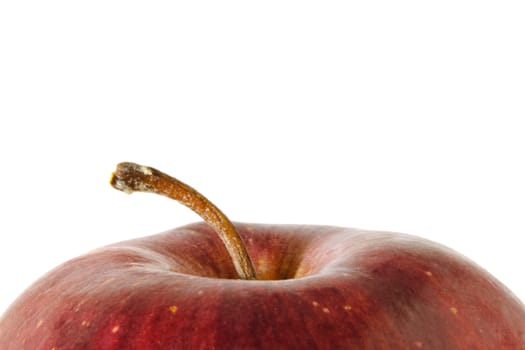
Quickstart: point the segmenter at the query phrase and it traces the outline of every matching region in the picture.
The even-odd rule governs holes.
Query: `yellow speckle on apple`
[[[345,305],[344,308],[344,310],[349,311],[353,310],[352,309],[352,306],[350,305]]]
[[[452,314],[457,315],[458,311],[456,307],[452,307],[451,306],[450,311]]]
[[[173,305],[169,307],[169,311],[173,314],[175,314],[177,312],[178,308],[177,306]]]

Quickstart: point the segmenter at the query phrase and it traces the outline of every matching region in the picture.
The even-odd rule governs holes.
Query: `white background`
[[[346,2],[278,1],[249,2],[245,1],[184,2],[162,1],[2,1],[0,5],[0,208],[0,313],[34,280],[59,263],[107,243],[152,234],[200,219],[177,203],[147,194],[125,195],[112,189],[107,182],[117,162],[132,161],[160,168],[199,189],[235,221],[326,224],[412,233],[444,243],[472,258],[510,287],[524,301],[525,295],[523,240],[525,233],[525,126],[525,10],[523,2],[471,1],[369,1],[351,5]]]

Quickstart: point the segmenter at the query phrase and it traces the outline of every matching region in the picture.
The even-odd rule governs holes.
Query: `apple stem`
[[[248,254],[246,247],[241,238],[236,231],[231,221],[227,218],[225,214],[206,198],[194,189],[176,179],[153,168],[128,162],[117,164],[117,167],[110,181],[111,185],[116,189],[126,193],[141,192],[148,192],[163,195],[178,201],[192,210],[200,216],[214,229],[221,239],[232,259],[235,268],[240,279],[251,280],[256,279],[256,273],[252,262]]]

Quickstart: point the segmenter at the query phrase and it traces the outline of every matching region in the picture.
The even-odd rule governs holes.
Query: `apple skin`
[[[324,226],[270,225],[234,223],[251,256],[260,280],[238,280],[231,259],[218,237],[206,223],[196,223],[160,234],[109,245],[67,262],[49,272],[29,288],[9,307],[0,320],[0,350],[145,349],[507,349],[525,349],[525,306],[509,290],[484,270],[463,256],[439,244],[411,235]]]

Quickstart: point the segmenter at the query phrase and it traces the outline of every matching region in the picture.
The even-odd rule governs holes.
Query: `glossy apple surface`
[[[408,235],[321,226],[290,226],[234,224],[253,261],[259,280],[239,280],[229,255],[218,237],[206,223],[197,223],[164,233],[107,246],[65,263],[41,278],[13,303],[0,320],[0,346],[1,350],[144,349],[469,349],[525,349],[525,310],[523,304],[495,278],[461,255],[436,243]]]
[[[205,221],[161,234],[123,242],[104,247],[65,263],[41,278],[14,302],[0,320],[0,350],[11,350],[232,349],[525,349],[525,307],[509,290],[478,266],[451,250],[430,241],[407,235],[323,226],[287,226],[232,223],[217,207],[191,187],[153,168],[127,162],[119,164],[109,183],[118,190],[128,193],[140,191],[160,194],[179,201],[200,215]]]

